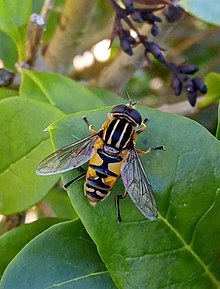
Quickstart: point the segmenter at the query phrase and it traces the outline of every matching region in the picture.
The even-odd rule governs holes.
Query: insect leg
[[[123,195],[117,195],[116,198],[116,203],[117,215],[118,223],[121,223],[122,219],[121,217],[120,210],[119,202],[120,200],[125,198],[127,196],[127,192],[126,189]]]
[[[135,132],[138,134],[142,133],[146,128],[146,127],[145,123],[150,119],[146,117],[141,124],[141,127]]]
[[[84,176],[86,175],[84,171],[82,174],[71,180],[62,187],[66,190],[67,190],[67,188],[75,182],[84,177],[86,177]]]
[[[93,129],[93,125],[89,122],[86,116],[83,116],[82,118],[88,126],[89,128],[90,135],[91,134],[96,134],[97,132]]]
[[[141,155],[150,153],[152,150],[165,150],[165,146],[164,145],[160,145],[162,146],[159,146],[147,149],[146,151],[141,150],[137,150],[138,154],[140,154]]]

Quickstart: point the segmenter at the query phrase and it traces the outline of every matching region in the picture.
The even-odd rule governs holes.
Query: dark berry
[[[191,74],[189,75],[193,74],[198,71],[198,67],[196,65],[190,64],[183,64],[185,65],[180,65],[179,68],[179,72],[182,74]]]
[[[134,11],[134,12],[130,14],[133,20],[139,23],[143,22],[143,20],[140,13],[136,11]]]
[[[197,95],[197,91],[191,91],[193,92],[188,92],[187,96],[190,104],[194,107],[196,103]]]
[[[206,94],[207,92],[207,87],[205,83],[204,83],[202,79],[195,77],[197,78],[193,78],[192,80],[195,88],[201,92],[202,94]]]
[[[157,44],[153,42],[148,42],[149,46],[148,44],[148,51],[159,61],[163,63],[166,63],[166,60],[161,51],[161,49],[158,44]]]
[[[192,80],[188,77],[187,76],[184,80],[184,86],[186,90],[188,93],[193,93],[191,92],[195,91],[194,86]]]
[[[169,5],[166,5],[164,9],[164,14],[166,18],[166,20],[170,23],[172,23],[178,21],[182,16],[184,12],[184,11],[181,7],[177,7]]]
[[[120,42],[121,47],[124,52],[130,56],[133,55],[133,51],[131,45],[128,40],[124,38],[124,40],[123,38]]]
[[[172,80],[172,87],[176,96],[179,96],[181,94],[182,88],[182,83],[180,79],[177,74],[174,74]]]
[[[159,27],[155,24],[154,24],[151,29],[151,33],[153,36],[157,36],[158,35],[160,31]]]
[[[131,0],[124,0],[123,2],[125,3],[127,10],[129,13],[133,13],[134,11],[134,3],[133,2],[135,1]]]

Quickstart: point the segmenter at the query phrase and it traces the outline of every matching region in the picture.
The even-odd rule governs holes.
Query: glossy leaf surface
[[[90,90],[85,88],[78,83],[66,77],[52,73],[27,71],[24,71],[22,84],[20,92],[21,95],[32,99],[48,103],[52,105],[57,107],[65,113],[67,114],[83,110],[97,108],[116,103],[118,103],[119,97],[113,96],[110,98],[104,94],[100,96],[93,94]]]
[[[146,284],[151,288],[195,288],[201,289],[212,288],[219,288],[220,272],[219,273],[220,231],[219,223],[220,215],[220,191],[218,190],[220,182],[220,143],[205,129],[200,125],[183,117],[173,115],[146,108],[139,108],[143,117],[149,117],[148,130],[141,134],[138,139],[138,148],[143,149],[164,144],[167,150],[154,152],[141,158],[152,184],[158,206],[158,217],[156,221],[150,221],[144,218],[128,197],[121,202],[122,223],[118,225],[115,210],[115,200],[116,194],[121,194],[125,191],[120,181],[119,181],[107,199],[94,207],[90,206],[84,195],[83,180],[69,188],[69,195],[75,209],[93,240],[97,244],[99,252],[118,288],[146,288]],[[81,113],[63,118],[49,127],[55,147],[59,148],[74,141],[73,136],[80,138],[88,135],[87,129],[81,120]],[[91,110],[85,113],[95,129],[100,128],[110,108],[92,112]],[[63,175],[64,184],[80,173],[75,170]]]
[[[87,234],[80,221],[73,221],[55,225],[31,241],[16,257],[10,264],[6,270],[1,283],[0,289],[37,289],[48,288],[73,289],[78,288],[87,289],[91,288],[102,289],[116,289],[116,288],[98,253],[95,245]]]
[[[193,0],[181,0],[180,3],[181,7],[182,7],[188,12],[204,21],[217,25],[220,25],[219,10],[220,12],[220,2],[217,0],[213,0],[209,1],[205,0],[201,0],[197,1]]]
[[[54,185],[60,176],[58,175],[48,178],[36,176],[35,171],[38,163],[54,150],[48,137],[50,136],[43,130],[52,122],[64,115],[63,113],[72,113],[80,109],[85,110],[89,108],[100,107],[109,102],[116,103],[119,97],[109,99],[108,95],[97,96],[87,89],[65,77],[49,73],[41,73],[28,71],[24,71],[22,85],[20,93],[21,97],[6,99],[1,102],[0,107],[1,114],[0,118],[3,125],[2,134],[2,141],[0,145],[0,151],[3,156],[0,165],[0,181],[1,187],[0,192],[2,196],[0,200],[0,211],[4,214],[11,214],[25,209],[31,206],[44,197]],[[16,187],[16,195],[14,192]]]
[[[29,224],[25,224],[20,226],[13,229],[1,236],[0,237],[0,254],[1,258],[0,267],[0,275],[1,277],[6,267],[10,262],[25,245],[35,237],[53,225],[60,222],[62,222],[66,219],[56,218],[43,218]]]
[[[50,189],[57,181],[60,176],[54,176],[46,180],[36,175],[35,171],[39,160],[52,151],[52,146],[47,134],[43,131],[50,123],[63,115],[63,113],[57,109],[48,105],[32,100],[26,98],[16,97],[11,97],[5,99],[0,102],[0,122],[3,124],[1,130],[0,155],[1,153],[0,172],[0,212],[3,214],[10,214],[24,210],[34,204],[46,195]]]

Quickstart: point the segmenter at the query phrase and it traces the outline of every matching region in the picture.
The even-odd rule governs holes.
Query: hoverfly
[[[77,168],[83,173],[63,186],[66,190],[72,183],[85,176],[86,177],[85,186],[85,194],[92,205],[94,205],[107,197],[111,191],[117,180],[121,176],[126,191],[121,195],[117,195],[116,202],[118,223],[122,221],[120,213],[119,201],[129,195],[134,203],[144,216],[151,220],[155,219],[157,215],[157,209],[151,184],[147,175],[142,165],[139,155],[148,153],[152,150],[159,150],[164,149],[164,146],[160,146],[143,151],[136,149],[136,143],[137,135],[143,132],[146,128],[145,124],[148,118],[143,121],[140,113],[135,108],[135,103],[130,100],[128,105],[121,104],[114,107],[108,115],[108,120],[104,123],[99,131],[94,131],[93,126],[88,121],[86,117],[82,117],[88,126],[91,135],[77,142],[64,147],[56,151],[44,159],[38,166],[36,172],[39,175],[50,175],[65,172]],[[86,172],[81,166],[88,161],[88,168]]]

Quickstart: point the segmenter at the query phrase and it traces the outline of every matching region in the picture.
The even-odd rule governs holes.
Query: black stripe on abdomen
[[[108,195],[109,191],[110,190],[103,189],[99,187],[98,189],[95,185],[88,183],[90,182],[86,182],[85,186],[85,190],[87,198],[92,202],[95,203],[100,201],[106,197]]]

